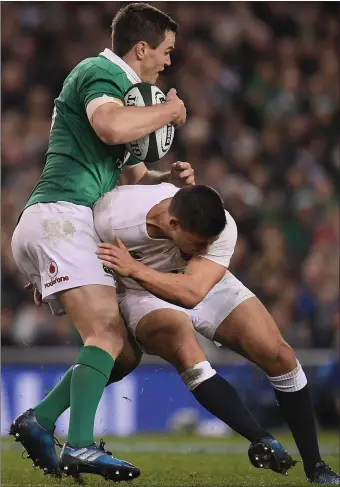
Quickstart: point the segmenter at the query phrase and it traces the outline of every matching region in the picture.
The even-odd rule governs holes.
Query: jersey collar
[[[124,70],[130,82],[134,84],[141,82],[141,80],[132,68],[122,59],[109,49],[107,47],[106,49],[98,55],[105,57],[112,62],[117,65],[123,70]]]

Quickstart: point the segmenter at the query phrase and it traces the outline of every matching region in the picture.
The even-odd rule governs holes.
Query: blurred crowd
[[[189,120],[176,134],[172,152],[155,167],[163,169],[176,160],[188,160],[195,166],[197,182],[209,184],[218,190],[238,225],[239,237],[232,263],[232,271],[251,288],[269,309],[284,335],[293,346],[319,348],[334,347],[339,333],[339,215],[340,169],[339,57],[340,33],[337,2],[155,2],[156,7],[166,10],[181,26],[171,64],[158,84],[164,92],[174,86],[187,106]],[[11,256],[10,240],[18,217],[34,184],[41,173],[49,134],[53,104],[68,73],[80,60],[97,54],[110,44],[110,27],[113,15],[122,4],[117,2],[4,2],[2,6],[2,335],[3,345],[60,344],[80,343],[66,317],[52,317],[48,309],[35,307]]]

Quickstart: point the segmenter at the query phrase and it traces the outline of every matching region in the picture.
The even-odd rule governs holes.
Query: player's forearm
[[[200,290],[196,288],[198,287],[193,285],[189,277],[184,274],[179,274],[163,273],[150,268],[140,263],[138,264],[130,277],[137,282],[148,291],[166,301],[188,309],[194,308],[204,297],[200,295]]]
[[[150,185],[157,184],[164,182],[169,182],[170,180],[171,172],[169,171],[163,173],[156,171],[147,171],[147,173],[139,180],[138,184]]]
[[[113,112],[109,124],[105,130],[105,138],[104,142],[108,144],[115,145],[124,144],[128,142],[134,141],[151,133],[174,120],[175,114],[171,104],[166,103],[143,107],[123,107]]]

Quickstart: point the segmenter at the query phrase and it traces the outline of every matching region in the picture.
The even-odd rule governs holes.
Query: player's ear
[[[145,41],[141,41],[137,43],[135,47],[136,53],[138,60],[142,60],[144,58],[146,51],[147,47],[147,43]]]
[[[179,221],[176,217],[172,216],[171,216],[169,220],[169,225],[171,229],[172,230],[174,231],[178,229],[180,225]]]

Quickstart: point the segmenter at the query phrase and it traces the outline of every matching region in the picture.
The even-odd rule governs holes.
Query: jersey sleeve
[[[124,104],[124,88],[122,85],[121,80],[122,76],[120,74],[114,75],[108,71],[99,66],[94,65],[86,70],[78,85],[78,91],[81,102],[86,107],[90,101],[105,95],[110,98],[114,98],[120,101]]]
[[[234,252],[235,247],[237,240],[237,228],[235,220],[231,216],[230,214],[226,212],[227,223],[225,228],[219,237],[209,248],[208,253],[201,256],[223,266],[224,267],[228,268],[230,263],[231,258]]]

